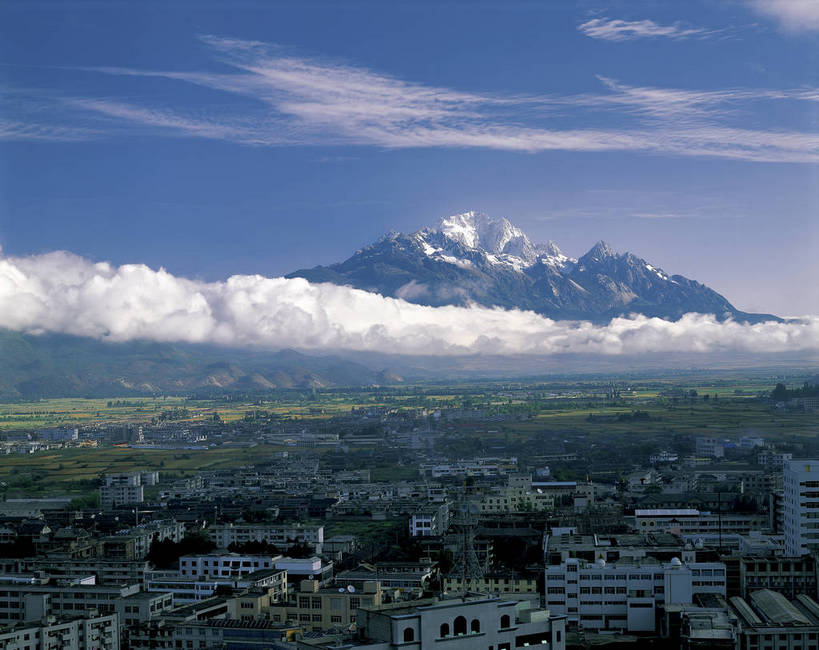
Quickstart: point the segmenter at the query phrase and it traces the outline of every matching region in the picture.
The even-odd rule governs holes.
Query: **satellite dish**
[[[348,587],[347,585],[347,591],[352,594],[353,593],[356,591],[354,586],[353,585],[349,585]]]
[[[338,589],[338,592],[341,593],[345,593],[345,589],[342,587]]]

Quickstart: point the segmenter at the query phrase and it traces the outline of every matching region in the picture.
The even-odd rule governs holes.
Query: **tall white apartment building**
[[[109,474],[104,477],[104,483],[100,488],[100,504],[103,509],[109,509],[121,506],[144,503],[144,486],[156,486],[159,482],[159,473],[154,471],[146,472],[132,472]]]
[[[785,553],[789,556],[801,556],[819,549],[819,460],[789,460],[784,463],[784,523]]]

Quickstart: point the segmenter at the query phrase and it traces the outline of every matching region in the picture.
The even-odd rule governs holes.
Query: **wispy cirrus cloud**
[[[9,120],[0,118],[0,141],[30,141],[53,142],[74,142],[87,140],[98,136],[99,132],[94,130],[80,127],[62,126],[56,124],[42,123],[18,120]]]
[[[310,145],[369,146],[390,149],[421,148],[478,148],[531,153],[549,151],[603,152],[617,151],[679,156],[702,156],[762,162],[819,162],[819,133],[778,126],[745,128],[741,117],[747,114],[757,117],[760,103],[818,101],[817,89],[776,90],[732,89],[706,91],[630,85],[600,76],[601,92],[573,95],[480,93],[415,83],[349,64],[289,54],[280,48],[258,42],[207,36],[202,39],[227,72],[187,72],[101,67],[92,71],[111,75],[153,77],[196,85],[233,98],[227,111],[224,102],[192,105],[170,100],[165,106],[147,106],[114,98],[62,98],[58,101],[84,117],[95,116],[111,129],[140,128],[150,133],[215,139],[257,146]]]
[[[702,28],[685,27],[678,23],[667,25],[659,24],[649,19],[637,20],[612,19],[604,17],[588,20],[578,25],[578,30],[585,35],[592,38],[611,41],[624,41],[648,38],[668,38],[676,40],[681,40],[691,38],[703,38],[716,34],[716,30],[709,30]]]
[[[748,4],[758,13],[775,20],[786,30],[796,32],[802,32],[819,31],[819,2],[815,0],[747,0]]]

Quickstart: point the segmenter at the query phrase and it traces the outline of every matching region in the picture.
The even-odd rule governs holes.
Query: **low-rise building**
[[[625,562],[610,564],[601,559],[593,563],[572,559],[555,566],[547,566],[545,570],[546,606],[551,612],[562,615],[586,628],[605,630],[626,630],[630,632],[654,632],[656,622],[656,608],[661,605],[676,604],[690,604],[695,594],[715,594],[726,596],[726,573],[725,564],[696,562],[684,564],[676,557],[667,563],[647,559],[638,563]]]
[[[262,570],[268,570],[273,569],[277,559],[281,559],[282,556],[259,555],[246,555],[234,553],[211,553],[204,555],[186,555],[179,558],[178,569],[180,576],[196,578],[205,577],[236,577]]]
[[[90,611],[82,615],[63,617],[47,616],[42,621],[22,623],[0,629],[0,650],[120,650],[120,629],[117,614],[103,615]]]
[[[412,537],[425,536],[437,536],[445,533],[449,525],[449,508],[447,503],[435,504],[430,503],[426,505],[420,506],[410,515],[409,524],[409,532]]]
[[[759,513],[721,512],[714,513],[695,509],[635,509],[632,527],[639,532],[666,531],[681,535],[716,534],[731,534],[746,535],[755,530],[767,529],[769,521],[767,516]]]
[[[807,595],[801,594],[791,601],[780,593],[766,589],[751,593],[747,600],[738,596],[730,598],[731,605],[739,620],[741,650],[817,650],[819,646],[819,604]]]
[[[346,629],[356,622],[356,612],[361,607],[379,607],[382,603],[382,594],[381,585],[377,582],[365,582],[360,590],[353,587],[321,588],[317,580],[305,580],[300,583],[297,591],[289,595],[283,602],[271,603],[264,613],[275,623],[296,624],[309,631],[327,631],[333,629]]]
[[[182,576],[176,571],[148,571],[145,575],[145,589],[149,592],[172,593],[174,607],[197,602],[211,598],[221,590],[232,594],[233,590],[254,589],[267,589],[275,601],[283,598],[287,589],[287,572],[275,569],[266,569],[235,577],[201,577]]]
[[[738,596],[745,598],[752,592],[766,589],[778,591],[791,600],[801,593],[817,598],[817,590],[819,583],[819,568],[816,556],[812,555],[793,557],[786,557],[769,555],[759,556],[736,555],[723,558],[728,573],[727,594],[731,596]]]
[[[297,646],[300,650],[338,647],[378,650],[424,650],[444,647],[454,650],[472,650],[478,647],[490,647],[502,650],[531,646],[536,646],[545,650],[565,650],[565,617],[551,615],[549,611],[534,607],[529,603],[474,595],[449,599],[429,599],[411,604],[396,604],[360,609],[357,618],[357,633],[355,638],[344,640],[340,646],[338,638],[313,640],[300,639]]]
[[[225,549],[234,544],[241,544],[249,542],[266,542],[283,549],[297,543],[309,545],[314,548],[316,553],[321,553],[324,539],[324,525],[296,524],[285,525],[279,524],[252,524],[230,523],[213,525],[206,530],[212,541],[220,548]]]

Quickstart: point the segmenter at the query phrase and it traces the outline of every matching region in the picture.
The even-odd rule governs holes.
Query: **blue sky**
[[[27,255],[60,249],[116,264],[142,262],[191,278],[215,280],[237,273],[276,274],[341,259],[389,230],[416,230],[444,215],[474,209],[509,218],[536,240],[554,240],[570,255],[580,255],[599,239],[714,287],[743,309],[798,315],[819,312],[819,3],[810,0],[555,2],[272,3],[0,2],[0,244],[5,255]]]

